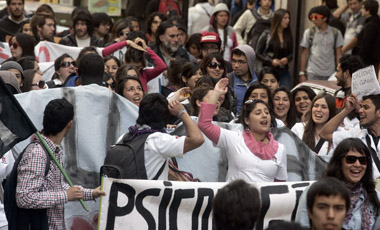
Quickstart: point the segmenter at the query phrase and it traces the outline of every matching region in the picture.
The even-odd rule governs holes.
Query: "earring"
[[[245,131],[248,135],[250,130],[248,126],[245,130]]]

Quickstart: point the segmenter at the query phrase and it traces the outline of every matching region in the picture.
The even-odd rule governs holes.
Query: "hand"
[[[344,109],[348,111],[349,112],[354,111],[352,110],[356,109],[360,108],[360,106],[358,102],[357,96],[354,94],[353,94],[349,96],[346,101]]]
[[[66,190],[66,191],[68,198],[69,201],[73,201],[76,200],[81,199],[83,198],[82,187],[78,186],[73,186]]]
[[[306,81],[307,79],[305,75],[299,75],[299,81],[300,83]]]
[[[137,38],[133,41],[137,44],[141,43],[141,45],[145,51],[147,48],[147,47],[146,43],[144,39],[137,37],[139,38]]]
[[[95,199],[102,195],[103,196],[107,195],[106,194],[103,190],[102,192],[100,185],[99,187],[95,188],[92,193],[94,199]]]
[[[227,78],[222,78],[222,79],[218,81],[214,88],[214,92],[218,94],[218,98],[221,95],[223,95],[227,93],[228,91],[228,84],[229,82]]]
[[[130,40],[125,41],[127,42],[127,45],[133,48],[141,51],[146,52],[146,50],[141,46],[140,46],[134,42]]]
[[[282,58],[279,62],[281,66],[284,66],[288,64],[288,60],[285,56],[284,58]]]
[[[183,110],[184,108],[184,107],[179,101],[175,100],[174,101],[170,101],[168,106],[169,110],[169,111],[173,116],[177,116],[182,108]]]
[[[190,96],[190,88],[188,87],[184,87],[176,91],[174,95],[170,100],[170,101],[179,100],[177,101],[181,102],[189,98]]]
[[[273,59],[272,64],[272,66],[276,66],[274,67],[280,66],[280,63],[279,59]]]

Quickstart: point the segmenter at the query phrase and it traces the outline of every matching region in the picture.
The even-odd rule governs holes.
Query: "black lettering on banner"
[[[114,230],[115,220],[117,216],[123,216],[128,214],[131,213],[134,207],[134,199],[136,192],[132,187],[124,183],[112,182],[112,184],[110,190],[109,204],[108,211],[107,219],[106,230]],[[123,207],[121,207],[117,206],[118,192],[124,193],[128,198],[128,203]]]
[[[180,205],[182,199],[191,198],[193,198],[195,193],[195,189],[177,189],[176,191],[175,189],[174,197],[169,209],[169,229],[172,230],[177,230],[178,228],[177,223],[177,219],[178,209]]]
[[[270,205],[270,195],[273,194],[280,194],[289,193],[289,190],[287,185],[275,185],[273,186],[269,186],[261,187],[260,191],[261,197],[261,204],[262,202],[261,212],[260,216],[256,224],[256,230],[263,230],[264,223],[264,219],[266,214],[269,209]]]
[[[309,181],[304,183],[300,183],[294,184],[293,183],[292,188],[294,188],[296,192],[296,201],[295,206],[292,212],[291,221],[295,221],[296,212],[298,207],[300,196],[302,195],[303,191],[304,190],[296,190],[296,188],[300,188],[302,187],[304,188],[310,185]]]
[[[202,205],[205,197],[208,197],[206,209],[205,209],[203,214],[202,215],[202,225],[201,229],[208,229],[209,219],[208,221],[211,212],[212,206],[212,201],[214,197],[214,192],[212,189],[208,188],[198,188],[198,195],[197,202],[193,211],[192,216],[192,228],[190,229],[198,229],[198,220]]]
[[[172,196],[173,189],[171,188],[165,188],[159,207],[158,225],[158,229],[161,230],[165,230],[166,228],[166,211]],[[165,181],[163,182],[164,186],[172,186],[172,183],[168,181]]]
[[[152,230],[156,229],[156,225],[155,220],[153,216],[143,205],[143,201],[146,196],[159,196],[161,189],[157,188],[155,189],[149,189],[145,190],[137,195],[135,205],[137,210],[145,220],[147,222],[149,230]]]

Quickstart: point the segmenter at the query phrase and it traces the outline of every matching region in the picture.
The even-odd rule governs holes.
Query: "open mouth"
[[[261,120],[260,125],[264,126],[267,126],[268,125],[268,121],[266,120],[262,121]]]
[[[133,98],[132,101],[137,104],[138,103],[140,103],[141,99],[141,97],[139,96],[137,96]]]
[[[301,104],[299,107],[301,111],[305,111],[308,110],[308,104]]]

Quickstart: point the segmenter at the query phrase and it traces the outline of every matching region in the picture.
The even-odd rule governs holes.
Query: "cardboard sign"
[[[124,229],[212,229],[212,201],[218,190],[228,183],[190,182],[158,181],[148,180],[121,180],[109,178],[103,178],[103,189],[107,195],[101,199],[98,229]],[[256,224],[256,230],[260,230],[264,229],[268,226],[270,221],[277,220],[285,220],[289,221],[294,220],[299,199],[304,189],[313,182],[308,181],[306,182],[263,183],[251,183],[259,190],[262,206],[260,216]]]
[[[371,66],[361,69],[352,74],[352,93],[357,95],[359,100],[361,100],[363,96],[371,95],[380,94],[380,88],[379,84],[374,67],[371,64]]]

